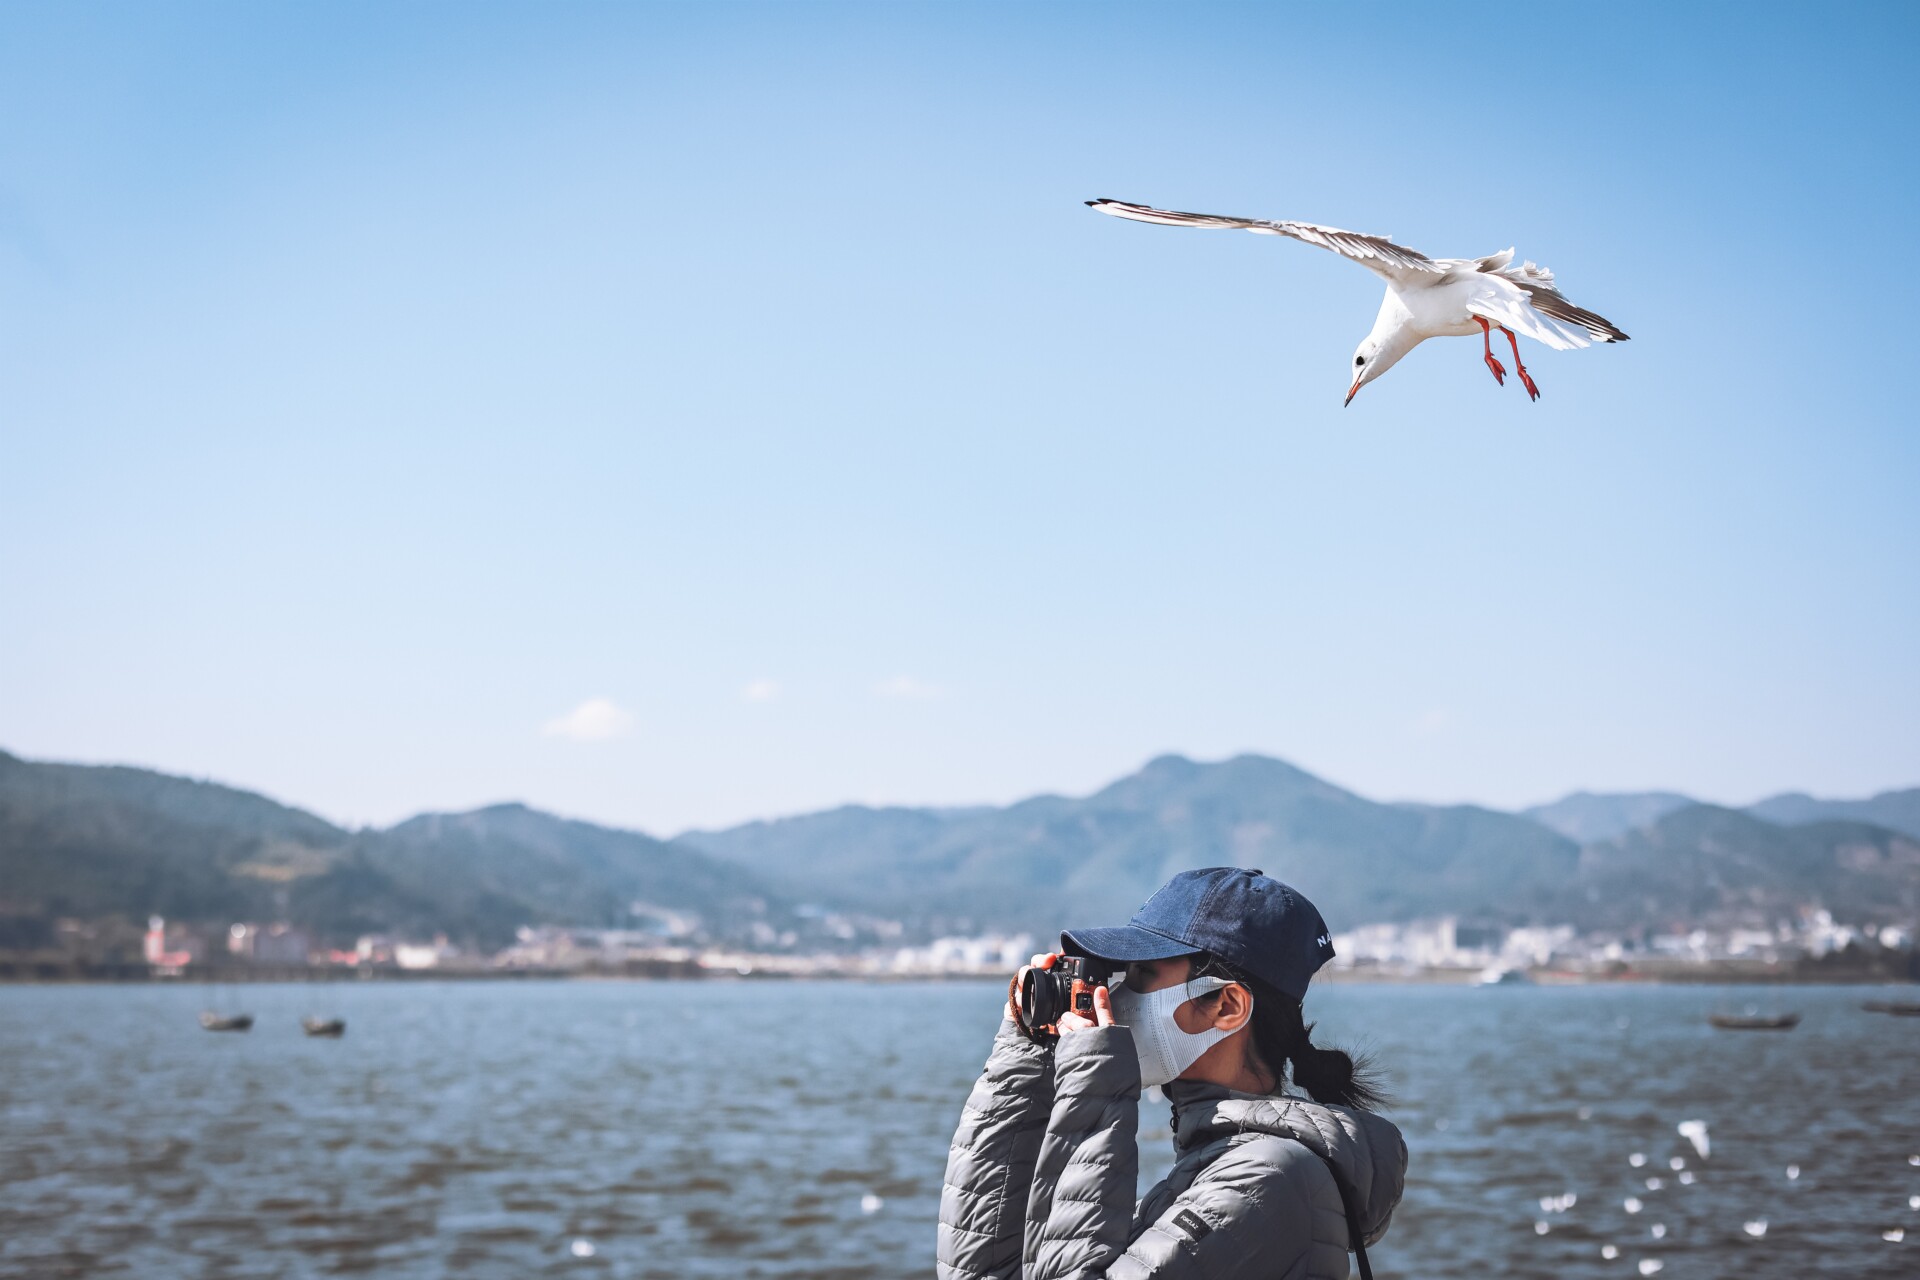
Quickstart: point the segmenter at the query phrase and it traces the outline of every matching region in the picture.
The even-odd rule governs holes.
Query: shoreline
[[[0,987],[129,986],[324,985],[346,983],[488,982],[731,983],[756,982],[840,982],[886,984],[939,983],[1004,984],[1006,974],[982,972],[930,973],[866,973],[845,971],[711,970],[652,972],[516,969],[341,969],[330,967],[262,966],[163,976],[129,971],[143,966],[114,966],[82,971],[18,973],[0,965]],[[1658,971],[1636,970],[1605,975],[1545,970],[1518,983],[1482,984],[1478,970],[1433,969],[1398,972],[1324,971],[1314,979],[1316,986],[1378,985],[1519,988],[1712,985],[1766,987],[1823,986],[1872,987],[1920,987],[1920,977],[1872,972],[1783,972],[1707,965]]]

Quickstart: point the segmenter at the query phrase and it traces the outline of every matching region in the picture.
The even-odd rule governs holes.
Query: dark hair
[[[1377,1111],[1389,1102],[1378,1072],[1364,1054],[1357,1057],[1338,1049],[1315,1046],[1311,1041],[1312,1025],[1304,1022],[1301,1002],[1207,952],[1194,955],[1188,981],[1207,976],[1220,977],[1247,987],[1254,997],[1250,1031],[1253,1053],[1278,1088],[1285,1068],[1295,1086],[1303,1090],[1316,1102]],[[1200,998],[1218,997],[1217,991]]]

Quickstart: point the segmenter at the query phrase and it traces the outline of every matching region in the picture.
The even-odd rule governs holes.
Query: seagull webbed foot
[[[1489,352],[1483,357],[1498,385],[1504,386],[1504,379],[1506,371],[1502,363]]]
[[[1532,379],[1521,358],[1516,336],[1511,329],[1501,325],[1501,330],[1509,342],[1515,361],[1517,374],[1522,381],[1532,401],[1537,402],[1540,396],[1537,386]],[[1485,331],[1485,327],[1483,322],[1483,335],[1485,339],[1488,356],[1491,360],[1490,333]]]

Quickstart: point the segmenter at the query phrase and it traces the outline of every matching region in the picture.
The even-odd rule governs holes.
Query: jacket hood
[[[1338,1168],[1354,1195],[1364,1237],[1370,1243],[1383,1233],[1401,1196],[1407,1160],[1405,1141],[1395,1125],[1374,1113],[1354,1108],[1321,1104],[1293,1096],[1241,1094],[1217,1085],[1177,1080],[1165,1088],[1174,1106],[1175,1143],[1180,1153],[1240,1133],[1267,1133],[1299,1142]]]

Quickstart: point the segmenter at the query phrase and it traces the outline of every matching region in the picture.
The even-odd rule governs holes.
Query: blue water
[[[903,1277],[929,1274],[945,1145],[998,1017],[994,985],[580,982],[0,988],[0,1276],[301,1277]],[[1660,1277],[1920,1276],[1920,1164],[1920,1021],[1863,1013],[1864,989],[1333,987],[1309,997],[1322,1039],[1368,1047],[1390,1071],[1413,1158],[1406,1200],[1373,1262],[1384,1276],[1625,1277],[1656,1261]],[[1716,1033],[1704,1016],[1749,1005],[1802,1011],[1801,1027],[1788,1033]],[[1151,1178],[1171,1160],[1163,1106],[1142,1115],[1143,1171]],[[259,1018],[248,1035],[205,1034],[194,1019],[210,1000]],[[347,1017],[344,1040],[307,1040],[296,1023],[307,1012]],[[1675,1127],[1690,1118],[1707,1122],[1712,1156],[1702,1160]],[[1539,1200],[1572,1192],[1572,1208],[1543,1211]],[[1697,1180],[1680,1185],[1675,1156]]]

